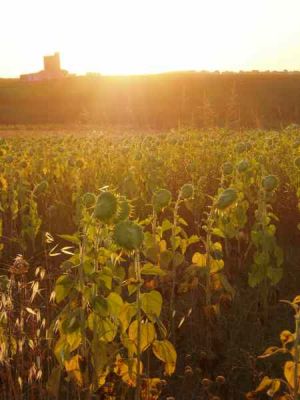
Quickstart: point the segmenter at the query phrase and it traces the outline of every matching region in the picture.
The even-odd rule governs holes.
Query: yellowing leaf
[[[121,341],[123,346],[127,349],[128,353],[128,357],[131,358],[137,353],[137,347],[135,343],[135,341],[131,340],[126,333],[123,333],[121,336]]]
[[[168,219],[164,219],[162,223],[161,229],[162,227],[162,232],[164,232],[168,230],[172,229],[173,225],[172,224]]]
[[[220,271],[224,268],[224,262],[223,260],[219,260],[213,259],[211,257],[210,262],[210,273],[214,274]]]
[[[100,387],[104,385],[106,381],[106,378],[109,373],[109,368],[107,367],[103,373],[101,373],[98,377],[98,387]]]
[[[282,352],[282,349],[276,346],[271,346],[266,349],[262,355],[258,356],[258,358],[266,358],[279,352]]]
[[[255,390],[255,392],[261,392],[266,390],[270,387],[272,383],[272,379],[271,379],[267,376],[265,376],[262,380],[259,385]]]
[[[286,330],[282,331],[280,335],[280,339],[283,345],[285,345],[289,343],[292,343],[294,340],[294,336],[290,331]]]
[[[2,191],[7,192],[8,186],[7,181],[2,175],[0,178],[0,182]]]
[[[193,255],[192,259],[192,263],[200,267],[206,267],[207,257],[207,256],[208,255],[197,252]]]
[[[80,361],[80,357],[78,354],[74,356],[69,360],[64,363],[66,371],[70,374],[72,378],[74,378],[77,384],[81,386],[82,386],[83,382],[83,377],[81,372],[79,363]]]
[[[167,244],[165,240],[161,240],[159,243],[160,252],[163,252],[167,250]]]
[[[292,388],[295,388],[295,363],[292,361],[287,361],[284,366],[284,374],[287,381]],[[300,392],[300,363],[298,363],[297,375],[298,389],[298,395]]]
[[[276,392],[280,389],[281,383],[279,379],[273,379],[272,382],[271,386],[267,392],[268,396],[273,397]]]
[[[158,378],[144,378],[143,381],[141,395],[141,399],[146,400],[157,400],[159,397],[161,393],[162,385],[162,380]]]
[[[152,346],[153,352],[157,358],[165,363],[165,373],[166,375],[170,375],[175,371],[177,356],[176,351],[172,343],[167,340],[161,340],[163,341],[155,340]]]
[[[217,228],[213,228],[212,230],[212,234],[216,236],[218,236],[224,238],[225,238],[225,234],[224,233],[221,229]]]
[[[115,373],[120,376],[123,381],[129,386],[136,386],[137,368],[138,363],[136,358],[134,358],[129,361],[125,360],[119,356],[118,355],[116,362],[116,364],[114,370]],[[144,364],[140,363],[140,373],[144,372],[143,371],[143,365]]]
[[[300,295],[299,295],[295,297],[293,301],[293,304],[300,304]]]
[[[221,253],[223,249],[222,248],[222,244],[219,242],[214,242],[212,245],[212,249],[215,250],[221,251]]]

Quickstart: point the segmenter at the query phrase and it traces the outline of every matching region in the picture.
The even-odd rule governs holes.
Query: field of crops
[[[0,399],[29,400],[49,399],[164,400],[210,400],[268,399],[295,400],[299,398],[300,363],[300,239],[300,129],[294,125],[280,131],[250,131],[232,132],[223,128],[204,131],[179,130],[158,134],[110,134],[98,131],[53,133],[49,130],[6,135],[4,129],[0,145],[0,238],[1,242],[0,355]]]

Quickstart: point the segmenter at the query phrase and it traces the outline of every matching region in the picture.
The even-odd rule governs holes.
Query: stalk
[[[89,220],[86,226],[84,227],[83,232],[81,238],[81,242],[79,246],[79,253],[80,261],[78,267],[78,276],[80,284],[80,289],[82,290],[85,284],[83,268],[86,249],[87,243],[87,238],[88,230],[91,221]],[[80,322],[82,327],[83,327],[85,323],[84,314],[86,303],[83,297],[83,295],[81,295],[81,305]],[[85,335],[84,338],[83,348],[84,352],[83,356],[87,356],[87,340]]]
[[[214,206],[213,206],[209,214],[207,228],[206,245],[207,263],[206,282],[205,299],[206,307],[210,308],[211,306],[211,278],[210,274],[211,266],[211,233],[214,220],[213,217],[214,210]],[[206,345],[208,353],[212,352],[211,351],[211,331],[209,325],[210,324],[207,324]]]
[[[206,305],[209,306],[211,305],[211,281],[210,277],[211,261],[211,245],[212,239],[211,241],[212,234],[211,234],[213,226],[214,220],[213,213],[214,215],[215,210],[214,205],[209,213],[207,227],[206,244],[207,264],[206,288]]]
[[[211,291],[211,273],[210,275],[211,267],[211,258],[212,258],[211,254],[212,234],[212,230],[214,222],[214,216],[215,208],[213,204],[207,218],[206,237],[205,239],[200,237],[200,241],[204,244],[205,248],[206,257],[206,264],[207,270],[205,278],[205,285],[199,285],[204,289],[205,295],[205,308],[206,306],[210,312],[212,294]],[[211,351],[212,343],[211,338],[211,330],[209,324],[206,324],[206,348],[209,354]]]
[[[154,209],[153,207],[152,225],[152,233],[155,238],[156,233],[157,223],[157,214],[155,210]]]
[[[170,308],[169,313],[170,311],[171,330],[173,339],[175,342],[175,333],[174,318],[173,314],[174,308],[175,298],[176,276],[176,269],[174,266],[174,257],[176,250],[174,241],[176,236],[177,221],[178,215],[178,211],[181,198],[181,193],[179,193],[179,195],[176,201],[174,209],[173,223],[172,230],[172,240],[173,238],[172,247],[172,254],[173,258],[172,265],[172,270],[173,274],[172,279],[172,285],[170,301]]]
[[[141,386],[141,377],[140,373],[141,361],[141,289],[141,282],[140,259],[140,255],[138,250],[137,250],[134,257],[135,271],[137,283],[137,295],[136,299],[137,311],[137,320],[138,324],[137,329],[137,376],[136,385],[135,400],[140,400]]]
[[[300,398],[299,389],[299,372],[300,352],[300,348],[299,350],[300,344],[300,311],[299,308],[297,312],[295,315],[295,344],[295,354],[294,375],[294,396],[295,400],[299,400]]]
[[[261,209],[260,213],[261,219],[261,225],[263,233],[263,240],[262,247],[263,252],[267,252],[265,242],[266,229],[265,222],[267,214],[266,201],[266,194],[265,189],[262,193],[262,197],[260,201],[260,205]],[[268,293],[269,289],[268,284],[267,277],[265,277],[263,282],[262,283],[262,295],[263,309],[264,323],[266,323],[268,318]]]

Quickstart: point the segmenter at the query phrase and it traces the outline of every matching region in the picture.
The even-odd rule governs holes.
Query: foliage
[[[300,305],[300,296],[296,296],[292,302],[284,301],[283,302],[288,304],[293,308],[295,315],[295,332],[291,332],[287,330],[282,331],[280,335],[281,347],[275,346],[268,347],[259,358],[266,358],[280,354],[285,354],[287,358],[283,366],[283,371],[284,379],[264,377],[254,392],[248,393],[247,398],[253,399],[262,392],[267,392],[268,396],[284,400],[298,400],[300,397]]]
[[[56,124],[77,123],[81,124],[92,123],[104,126],[131,126],[137,129],[168,129],[179,126],[189,126],[208,129],[218,126],[236,130],[241,127],[254,128],[278,129],[294,122],[300,124],[299,101],[300,73],[268,72],[251,71],[238,73],[222,72],[192,72],[176,72],[157,75],[114,77],[101,76],[97,77],[90,76],[72,77],[49,82],[24,82],[14,79],[0,79],[0,124],[42,124],[51,123]]]
[[[299,262],[299,254],[289,263],[290,249],[296,249],[299,238],[299,210],[300,188],[298,159],[300,131],[295,127],[280,131],[244,131],[234,134],[227,129],[210,131],[180,130],[154,135],[125,134],[118,136],[101,133],[26,134],[23,138],[9,137],[0,139],[0,247],[2,264],[0,314],[0,373],[4,398],[20,399],[61,398],[67,394],[83,399],[98,395],[106,399],[154,399],[185,390],[191,396],[225,396],[226,389],[235,399],[235,384],[243,357],[242,351],[257,352],[262,344],[254,342],[256,334],[269,342],[274,314],[274,293],[297,284],[297,270],[289,266]],[[265,378],[262,387],[277,393],[279,378]],[[291,358],[286,365],[285,385],[293,389]],[[251,384],[246,383],[245,391],[251,390]],[[249,366],[246,377],[254,373]]]

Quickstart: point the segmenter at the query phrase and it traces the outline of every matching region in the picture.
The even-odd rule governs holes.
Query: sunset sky
[[[1,20],[0,25],[0,77],[15,77],[22,73],[35,72],[42,69],[42,56],[57,51],[61,53],[62,67],[74,73],[99,72],[105,74],[120,74],[151,73],[174,70],[280,70],[300,70],[300,0],[107,0],[7,0],[0,3]]]

